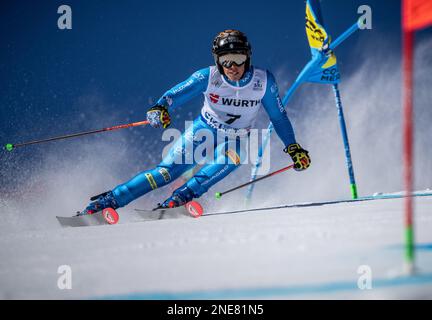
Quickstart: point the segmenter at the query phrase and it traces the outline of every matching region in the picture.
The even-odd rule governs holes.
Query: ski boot
[[[159,208],[174,208],[182,206],[189,202],[193,199],[194,195],[192,190],[187,187],[183,187],[178,189],[173,192],[172,196],[171,196],[161,204],[159,204]]]
[[[187,213],[191,216],[195,218],[202,216],[204,210],[200,203],[196,201],[193,201],[194,195],[193,191],[187,187],[183,187],[178,189],[174,191],[171,197],[170,197],[161,204],[159,204],[158,208],[166,208],[170,209],[173,208],[177,208],[183,206],[185,207]]]
[[[112,192],[113,191],[107,191],[107,192],[94,196],[90,199],[92,201],[83,211],[79,212],[77,212],[76,216],[80,216],[84,215],[93,214],[106,208],[108,208],[117,209],[119,206]]]

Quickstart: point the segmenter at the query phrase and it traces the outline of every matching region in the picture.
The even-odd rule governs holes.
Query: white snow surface
[[[155,298],[204,299],[222,298],[283,299],[371,299],[432,298],[432,197],[415,198],[415,235],[418,248],[416,255],[418,277],[403,276],[403,220],[404,214],[403,199],[379,200],[301,208],[291,208],[201,217],[134,222],[135,212],[130,209],[120,209],[121,221],[118,225],[74,228],[57,227],[17,232],[4,230],[0,237],[0,299],[85,299],[102,298],[151,299]],[[60,290],[57,285],[60,275],[57,268],[62,265],[69,265],[72,271],[72,289]],[[363,265],[370,266],[372,273],[372,289],[360,290],[357,285],[360,275],[357,270]]]

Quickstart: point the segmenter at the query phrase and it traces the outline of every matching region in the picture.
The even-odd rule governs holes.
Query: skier
[[[307,151],[296,142],[294,131],[282,104],[274,76],[269,71],[254,67],[251,63],[251,46],[245,34],[237,30],[226,30],[215,36],[212,49],[215,65],[196,71],[185,81],[168,90],[147,113],[147,119],[152,127],[167,128],[170,124],[170,112],[200,94],[204,94],[204,101],[200,116],[195,119],[193,123],[174,144],[161,163],[154,168],[140,173],[126,183],[119,185],[112,190],[91,198],[94,200],[79,215],[91,214],[109,207],[115,209],[124,206],[143,195],[175,180],[184,173],[194,167],[197,163],[184,163],[180,160],[186,156],[191,145],[193,150],[202,143],[193,139],[195,133],[200,130],[208,130],[214,137],[214,161],[203,166],[191,179],[175,190],[169,198],[159,206],[166,208],[172,208],[181,206],[202,195],[211,187],[234,171],[243,159],[244,153],[242,141],[248,137],[260,107],[264,107],[278,135],[285,147],[284,151],[292,158],[295,170],[300,171],[308,168],[311,161]],[[222,134],[226,137],[221,142],[216,138]]]

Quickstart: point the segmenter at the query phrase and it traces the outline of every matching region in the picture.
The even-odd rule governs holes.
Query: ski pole
[[[330,50],[333,50],[338,46],[350,36],[355,32],[363,27],[365,23],[362,19],[363,18],[359,18],[357,22],[356,22],[348,29],[343,33],[336,38],[336,40],[329,44],[331,45],[329,46]]]
[[[267,178],[278,174],[288,170],[294,167],[294,165],[292,164],[288,166],[268,174],[256,179],[243,184],[223,192],[216,192],[215,195],[216,199],[220,199],[222,196],[231,192],[239,189]]]
[[[150,122],[147,121],[142,121],[138,122],[132,123],[127,124],[104,128],[102,129],[72,134],[55,137],[46,139],[32,141],[18,144],[11,144],[9,143],[4,146],[7,151],[11,151],[16,148],[19,147],[35,144],[59,140],[76,137],[82,136],[90,134],[99,133],[107,131],[111,131],[119,129],[123,129],[126,128],[139,126],[146,125]]]

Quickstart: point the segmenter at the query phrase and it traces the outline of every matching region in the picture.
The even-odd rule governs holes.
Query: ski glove
[[[306,169],[310,166],[311,160],[308,154],[308,151],[303,149],[298,143],[294,143],[287,146],[284,150],[284,152],[288,153],[291,157],[294,163],[294,169],[297,171],[301,171]]]
[[[162,105],[157,104],[151,108],[147,111],[147,119],[152,127],[157,128],[161,127],[166,128],[170,125],[171,121],[171,119],[168,111],[166,107]]]

